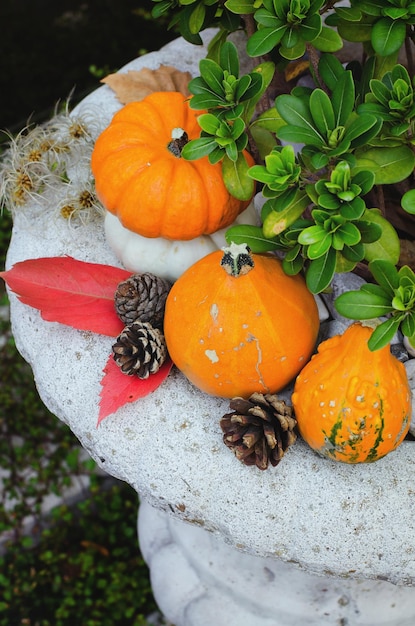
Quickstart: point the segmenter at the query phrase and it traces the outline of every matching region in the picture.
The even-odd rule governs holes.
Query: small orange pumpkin
[[[227,190],[223,182],[221,162],[212,166],[207,157],[188,162],[179,156],[186,141],[199,137],[201,130],[196,118],[204,111],[191,110],[184,96],[177,92],[154,92],[141,101],[129,103],[115,114],[110,124],[97,139],[91,158],[91,167],[94,175],[97,195],[108,211],[118,216],[124,227],[142,236],[151,238],[160,237],[176,240],[188,240],[215,232],[230,225],[249,202],[236,199]],[[248,164],[253,165],[253,158],[245,151]]]
[[[292,401],[301,436],[316,452],[327,458],[348,463],[366,463],[376,461],[395,449],[403,440],[409,428],[411,413],[411,393],[404,365],[392,355],[388,346],[373,352],[368,349],[367,342],[374,329],[355,322],[344,332],[321,343],[318,350],[296,379]]]
[[[286,275],[279,259],[272,255],[250,254],[245,245],[232,244],[228,249],[213,252],[194,264],[179,277],[169,293],[166,304],[164,330],[168,350],[173,361],[191,382],[207,393],[223,397],[248,396],[254,392],[275,393],[291,381],[309,359],[315,344],[319,327],[318,308],[302,277]]]

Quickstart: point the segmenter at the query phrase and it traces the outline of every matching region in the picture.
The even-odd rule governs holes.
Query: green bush
[[[137,496],[129,486],[119,483],[112,485],[109,490],[101,490],[102,479],[95,479],[90,497],[73,508],[62,506],[54,509],[51,527],[42,531],[40,541],[35,547],[24,549],[18,544],[11,545],[6,555],[0,559],[0,626],[74,626],[82,615],[82,626],[143,626],[147,623],[144,616],[156,608],[151,592],[147,569],[138,549],[136,533]]]

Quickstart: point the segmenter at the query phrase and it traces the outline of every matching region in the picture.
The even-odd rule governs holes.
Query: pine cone
[[[136,375],[141,379],[146,379],[149,375],[157,372],[166,359],[167,354],[167,350],[164,337],[160,330],[152,327],[151,323],[136,321],[126,327],[118,337],[116,343],[112,346],[114,359],[122,372],[128,375]]]
[[[255,393],[250,396],[249,400],[237,397],[231,400],[230,407],[234,412],[223,416],[220,422],[221,427],[224,433],[223,438],[224,443],[233,451],[238,459],[247,465],[255,465],[262,470],[267,469],[268,465],[276,466],[280,461],[288,447],[294,443],[296,439],[295,429],[297,422],[293,415],[293,409],[275,395]]]
[[[124,324],[128,325],[137,320],[144,322],[150,322],[154,328],[163,328],[163,322],[166,298],[172,285],[168,281],[153,274],[148,273],[135,274],[119,284],[115,294],[115,307],[118,315]]]

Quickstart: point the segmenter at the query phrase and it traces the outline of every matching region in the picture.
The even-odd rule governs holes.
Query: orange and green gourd
[[[316,302],[301,276],[288,276],[283,270],[280,260],[270,254],[251,254],[245,245],[232,244],[227,248],[207,255],[184,272],[173,285],[166,302],[164,331],[169,354],[175,364],[191,382],[204,392],[221,397],[248,396],[253,392],[276,393],[294,378],[309,359],[314,348],[319,328],[319,317]]]
[[[249,200],[240,200],[231,195],[226,188],[223,180],[221,163],[211,164],[207,156],[190,162],[181,157],[181,151],[188,140],[199,138],[201,130],[196,118],[204,111],[192,111],[185,96],[177,92],[155,92],[138,102],[128,103],[114,116],[110,124],[97,139],[91,158],[91,165],[98,197],[108,211],[116,215],[125,228],[142,236],[152,238],[160,237],[172,240],[190,240],[200,236],[211,234],[230,225],[249,204]],[[244,155],[249,165],[255,164],[252,158],[245,150]]]
[[[376,351],[370,351],[367,344],[374,328],[355,322],[341,335],[335,336],[321,343],[317,352],[296,378],[292,401],[300,435],[316,452],[327,458],[352,464],[376,461],[397,448],[408,432],[411,416],[411,393],[404,365],[391,354],[389,345]]]

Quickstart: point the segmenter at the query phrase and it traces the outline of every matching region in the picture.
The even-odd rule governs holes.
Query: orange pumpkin
[[[248,396],[254,392],[275,393],[291,381],[309,359],[315,344],[319,327],[319,317],[316,302],[301,276],[289,276],[284,273],[281,262],[273,255],[250,254],[244,245],[231,244],[224,252],[215,251],[200,260],[183,273],[174,284],[167,298],[164,325],[166,343],[172,360],[191,382],[207,393],[223,397]]]
[[[367,342],[374,329],[355,322],[344,332],[321,343],[318,352],[304,368],[296,379],[292,400],[299,431],[304,440],[322,456],[338,461],[349,463],[373,462],[395,449],[403,440],[409,428],[411,413],[411,394],[404,365],[391,354],[388,346],[373,352],[368,349]]]
[[[145,237],[160,237],[176,240],[188,240],[215,232],[230,225],[249,202],[236,199],[227,190],[223,181],[221,163],[211,165],[206,157],[189,162],[179,156],[185,141],[198,138],[201,132],[196,118],[203,112],[192,110],[183,95],[177,92],[154,92],[141,101],[127,104],[114,116],[110,124],[97,139],[92,155],[91,166],[94,175],[97,195],[108,211],[118,216],[124,227]],[[248,161],[251,166],[254,160],[245,152]]]

